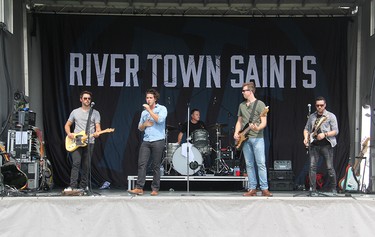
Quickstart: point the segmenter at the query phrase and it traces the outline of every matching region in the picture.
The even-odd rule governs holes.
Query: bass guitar
[[[88,138],[88,137],[85,132],[86,131],[81,131],[81,132],[74,134],[74,138],[72,139],[67,136],[66,135],[65,143],[65,147],[67,151],[72,152],[79,148],[79,147],[83,147],[87,146]],[[97,133],[100,135],[104,133],[109,133],[114,132],[115,129],[111,128],[106,128],[108,129],[103,130]],[[91,137],[94,135],[92,134],[89,136]]]
[[[245,142],[248,138],[247,133],[248,133],[250,129],[250,124],[253,122],[248,122],[244,127],[239,133],[239,138],[235,145],[236,149],[240,150],[242,148],[243,142]],[[269,106],[266,106],[259,116],[255,119],[252,121],[255,121],[261,117],[265,117],[269,111]]]
[[[346,166],[346,171],[344,177],[339,180],[338,185],[340,189],[340,190],[351,191],[358,191],[360,186],[360,181],[359,183],[360,177],[360,171],[359,167],[361,162],[364,157],[364,155],[367,151],[368,147],[368,143],[370,139],[370,137],[366,138],[362,145],[362,149],[356,158],[353,168],[349,163],[347,167]]]

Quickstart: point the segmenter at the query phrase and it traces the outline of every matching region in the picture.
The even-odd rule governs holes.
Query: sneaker
[[[110,182],[106,181],[105,181],[101,187],[99,188],[100,190],[105,189],[110,189]]]
[[[136,195],[143,195],[143,189],[138,188],[134,188],[136,189],[128,190],[128,193]]]
[[[68,187],[64,189],[64,192],[69,192],[74,190],[70,187]]]
[[[73,191],[78,192],[84,192],[84,189],[82,188],[76,188],[74,189],[73,190]]]
[[[151,192],[151,196],[157,196],[159,194],[158,191],[154,190]]]
[[[335,196],[337,196],[337,190],[335,189],[332,190],[332,195]]]

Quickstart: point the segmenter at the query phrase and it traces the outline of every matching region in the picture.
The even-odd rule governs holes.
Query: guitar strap
[[[250,117],[248,123],[252,122],[254,115],[255,111],[258,101],[257,99],[254,103],[251,114],[250,113]]]
[[[247,124],[250,124],[248,123],[252,122],[254,115],[255,111],[258,101],[257,99],[254,103],[252,110],[250,115],[249,120]]]

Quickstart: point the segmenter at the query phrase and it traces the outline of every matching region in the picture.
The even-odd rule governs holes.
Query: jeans
[[[70,180],[70,187],[75,188],[86,188],[88,185],[88,179],[89,157],[89,149],[90,151],[90,157],[92,157],[91,155],[93,154],[94,144],[89,144],[89,145],[85,147],[81,147],[77,149],[71,153],[72,157],[72,166]],[[81,169],[81,177],[80,182],[78,182],[80,169]],[[81,168],[82,165],[82,170]]]
[[[265,163],[265,146],[263,138],[248,138],[248,140],[244,143],[243,148],[243,152],[246,164],[246,168],[248,176],[248,189],[256,189],[257,185],[257,179],[255,169],[255,161],[258,169],[259,182],[261,190],[265,190],[268,189],[267,174],[267,169]]]
[[[136,187],[137,188],[143,189],[146,179],[147,165],[149,159],[151,156],[152,160],[153,180],[151,186],[152,190],[158,191],[160,187],[160,167],[164,149],[165,144],[165,140],[161,140],[152,142],[143,141],[140,148],[138,160],[138,177]]]
[[[333,149],[331,145],[317,146],[312,145],[309,150],[310,154],[310,175],[309,173],[310,186],[312,190],[316,190],[316,178],[317,166],[320,156],[321,156],[325,159],[327,168],[328,174],[331,180],[331,190],[336,189],[337,182],[336,181],[336,174],[333,165]]]

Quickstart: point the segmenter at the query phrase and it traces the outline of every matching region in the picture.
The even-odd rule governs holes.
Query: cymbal
[[[165,126],[167,127],[167,129],[172,131],[173,130],[177,130],[177,127],[170,125]]]
[[[228,124],[224,124],[217,123],[213,124],[212,124],[207,127],[209,128],[220,128],[228,126]]]

